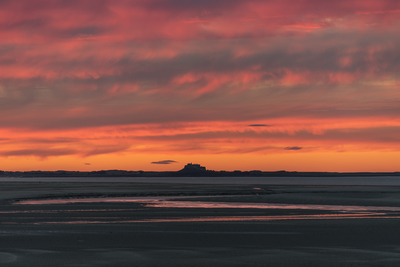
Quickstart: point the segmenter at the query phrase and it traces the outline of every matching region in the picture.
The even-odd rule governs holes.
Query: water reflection
[[[309,210],[339,211],[343,212],[378,211],[400,211],[400,207],[361,206],[337,205],[296,204],[266,203],[227,202],[194,201],[189,201],[171,200],[176,199],[189,198],[187,197],[175,197],[124,197],[102,198],[84,198],[56,199],[34,200],[28,200],[17,202],[14,204],[23,205],[33,205],[56,204],[92,203],[101,203],[105,202],[124,203],[132,202],[142,204],[146,207],[169,208],[192,208],[215,209],[286,209]]]
[[[63,204],[86,203],[94,203],[117,202],[133,202],[144,203],[149,202],[167,200],[173,197],[162,197],[156,196],[158,197],[125,197],[91,198],[78,198],[56,199],[51,199],[29,200],[25,200],[13,203],[17,205],[37,205],[58,204]],[[172,198],[178,198],[177,196]]]
[[[335,205],[297,204],[267,203],[226,202],[210,201],[190,201],[187,196],[178,197],[164,196],[162,197],[137,197],[103,198],[50,199],[42,200],[27,200],[14,203],[20,207],[27,205],[38,205],[111,202],[118,203],[132,202],[140,204],[140,207],[115,209],[109,208],[90,209],[74,208],[74,206],[61,206],[57,209],[31,209],[4,211],[0,211],[4,216],[1,224],[29,224],[40,225],[63,224],[73,225],[90,224],[118,224],[141,223],[169,223],[192,222],[246,222],[256,221],[261,222],[285,220],[321,220],[344,219],[400,219],[400,207],[357,206]],[[259,209],[272,210],[313,210],[312,214],[304,214],[309,212],[296,212],[301,214],[285,214],[275,215],[269,214],[263,215],[255,214]],[[194,213],[186,213],[185,209],[202,209],[202,211],[224,209],[225,216],[193,216]],[[163,209],[168,208],[177,208],[171,213],[166,217],[162,217],[155,208]],[[235,209],[242,209],[239,216],[235,216]],[[51,214],[59,212],[60,216],[55,216]],[[247,215],[243,216],[245,208]],[[21,217],[26,215],[30,217]]]
[[[14,210],[0,211],[0,214],[14,214],[23,213],[21,214],[30,213],[57,213],[64,212],[62,213],[83,212],[118,212],[135,211],[139,209],[74,209],[66,210],[68,209],[63,209],[61,210]]]
[[[257,203],[228,202],[212,202],[190,201],[166,201],[158,202],[160,201],[146,204],[145,206],[150,207],[180,208],[211,208],[215,209],[222,208],[257,209],[291,209],[310,210],[341,211],[345,212],[350,211],[352,212],[357,211],[400,211],[400,207],[386,207],[364,206],[329,205],[301,204]]]
[[[88,224],[108,224],[139,223],[152,223],[197,222],[235,222],[248,221],[246,222],[255,221],[264,222],[268,221],[291,220],[304,220],[343,219],[394,219],[400,219],[400,216],[396,215],[388,215],[385,213],[369,213],[349,214],[326,214],[304,215],[285,215],[263,216],[210,216],[186,218],[164,218],[142,219],[135,219],[137,220],[128,219],[114,218],[114,220],[94,220],[98,218],[91,218],[93,220],[83,220],[87,218],[80,218],[81,220],[53,221],[46,221],[26,223],[21,222],[17,224],[31,224],[37,225],[54,224],[67,224],[71,225]],[[4,222],[1,224],[16,224],[15,222]]]

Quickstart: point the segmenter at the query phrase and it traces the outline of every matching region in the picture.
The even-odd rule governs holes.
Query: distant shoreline
[[[115,170],[103,170],[99,171],[92,171],[88,172],[82,171],[0,171],[0,177],[345,177],[366,176],[370,177],[379,176],[400,176],[400,172],[308,172],[286,171],[217,171],[209,170],[189,172],[183,171],[137,171]]]

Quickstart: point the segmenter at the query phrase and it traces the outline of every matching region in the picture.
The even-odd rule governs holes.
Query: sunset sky
[[[91,0],[26,1],[0,0],[0,170],[77,170],[86,171],[108,169],[147,170],[179,170],[188,162],[198,163],[214,170],[313,171],[400,171],[400,1],[396,0],[296,0],[267,1],[263,0]]]

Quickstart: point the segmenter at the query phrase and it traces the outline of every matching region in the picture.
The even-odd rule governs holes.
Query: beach
[[[1,193],[0,202],[0,266],[7,266],[398,266],[400,262],[400,187],[384,185],[302,185],[255,183],[246,182],[233,184],[221,183],[166,182],[129,180],[117,181],[111,179],[94,182],[59,180],[17,180],[0,182]]]

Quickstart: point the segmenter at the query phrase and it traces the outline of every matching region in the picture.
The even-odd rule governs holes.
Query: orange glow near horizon
[[[271,171],[278,171],[282,170],[291,171],[310,171],[357,172],[361,171],[372,172],[391,172],[393,167],[397,165],[400,152],[365,152],[343,153],[313,153],[295,152],[292,154],[287,153],[277,154],[217,154],[189,155],[173,154],[122,154],[102,155],[86,157],[66,156],[51,157],[46,159],[41,159],[30,157],[10,157],[2,159],[2,165],[8,167],[1,169],[5,171],[26,171],[37,170],[50,171],[65,170],[86,171],[109,170],[115,169],[136,171],[140,170],[149,171],[177,171],[183,168],[188,162],[199,163],[208,169],[218,171],[222,170],[229,171],[239,170],[246,171],[254,170]],[[151,164],[155,158],[164,160],[173,159],[177,163],[167,164]]]
[[[187,162],[195,162],[215,170],[228,170],[359,171],[399,171],[398,158],[400,151],[400,76],[398,64],[400,40],[399,0],[346,1],[266,1],[240,0],[231,2],[206,0],[200,1],[155,0],[141,1],[51,1],[22,1],[16,3],[8,0],[0,3],[0,63],[0,170],[95,170],[108,169],[145,170],[180,170]],[[170,164],[151,164],[165,160],[177,161]]]

